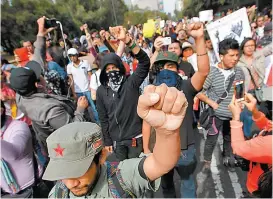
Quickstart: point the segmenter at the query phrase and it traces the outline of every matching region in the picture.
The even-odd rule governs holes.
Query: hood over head
[[[124,66],[120,57],[114,53],[110,53],[108,54],[107,54],[103,57],[101,66],[102,68],[101,74],[100,77],[100,81],[103,86],[107,85],[108,79],[108,77],[106,73],[106,68],[109,64],[113,64],[119,68],[120,70],[121,75],[123,75],[125,76],[126,71]]]

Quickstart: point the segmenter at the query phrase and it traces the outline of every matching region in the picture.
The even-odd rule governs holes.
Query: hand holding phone
[[[170,45],[171,43],[171,37],[166,37],[162,38],[163,45]]]
[[[243,101],[245,100],[244,95],[245,92],[244,89],[245,91],[244,86],[244,81],[238,81],[240,82],[236,82],[235,85],[235,99],[238,101]]]

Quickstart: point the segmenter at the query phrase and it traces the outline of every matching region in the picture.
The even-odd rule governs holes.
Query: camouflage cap
[[[66,125],[53,132],[46,140],[50,159],[49,163],[43,176],[43,179],[53,181],[62,179],[73,178],[77,178],[85,174],[89,168],[93,160],[95,155],[101,151],[103,146],[102,139],[101,128],[97,125],[93,123],[83,122],[75,122]]]
[[[163,52],[159,52],[158,57],[157,55],[155,62],[154,61],[155,65],[157,62],[163,61],[167,62],[165,61],[176,62],[174,63],[178,64],[179,57],[174,53],[173,52],[165,51]]]

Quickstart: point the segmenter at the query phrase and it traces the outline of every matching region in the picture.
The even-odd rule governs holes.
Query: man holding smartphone
[[[219,43],[219,51],[221,62],[216,65],[211,67],[210,73],[207,78],[205,82],[203,87],[203,91],[196,96],[202,101],[209,105],[214,111],[214,115],[210,118],[209,125],[206,130],[208,130],[207,137],[205,144],[204,159],[205,164],[204,167],[204,171],[206,172],[210,171],[210,165],[213,151],[215,146],[217,142],[219,133],[222,132],[224,141],[223,148],[223,163],[227,166],[229,161],[234,158],[231,147],[230,138],[230,121],[232,117],[231,113],[228,108],[235,90],[234,91],[234,86],[236,82],[244,81],[245,77],[243,71],[238,67],[236,67],[239,59],[239,45],[237,41],[229,38],[224,40]]]

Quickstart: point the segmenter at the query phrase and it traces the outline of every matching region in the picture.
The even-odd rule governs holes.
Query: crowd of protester
[[[228,38],[219,43],[219,55],[216,56],[212,42],[202,22],[190,22],[186,17],[176,23],[166,23],[160,32],[156,31],[152,38],[144,38],[142,24],[112,27],[107,30],[90,29],[86,23],[80,27],[82,35],[69,41],[69,34],[61,38],[57,38],[56,27],[44,28],[46,17],[37,19],[38,31],[36,42],[25,41],[21,44],[28,52],[28,60],[15,52],[16,64],[12,64],[1,57],[1,168],[2,172],[1,185],[1,197],[47,197],[62,198],[86,196],[91,198],[98,197],[153,197],[153,193],[161,186],[165,198],[176,198],[176,193],[173,178],[175,169],[181,178],[180,194],[182,198],[196,198],[196,188],[194,173],[197,165],[195,133],[197,129],[206,134],[202,173],[210,173],[212,155],[220,133],[223,133],[223,163],[232,173],[236,165],[247,171],[247,187],[250,197],[272,197],[272,68],[273,64],[272,43],[272,10],[266,9],[258,14],[256,6],[246,8],[253,37],[245,38],[240,45],[235,39]],[[235,83],[244,81],[244,101],[238,101],[236,94]],[[164,46],[163,37],[171,37],[171,43]],[[214,20],[224,17],[226,13],[215,13]],[[257,126],[261,131],[254,132],[252,126]],[[156,130],[156,142],[151,138]],[[228,10],[226,15],[231,14],[233,10]]]

